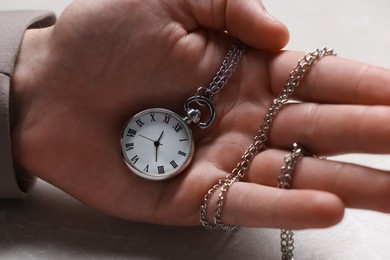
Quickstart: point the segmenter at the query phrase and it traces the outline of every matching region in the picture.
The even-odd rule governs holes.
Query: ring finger
[[[353,208],[367,209],[385,212],[390,212],[390,173],[388,172],[358,165],[328,160],[322,160],[310,157],[304,157],[297,165],[293,172],[292,185],[292,189],[318,190],[332,193],[339,197],[345,203],[346,207]],[[277,185],[277,178],[281,172],[281,167],[285,164],[283,158],[287,153],[284,151],[270,149],[259,154],[252,163],[246,176],[246,181],[273,187]]]

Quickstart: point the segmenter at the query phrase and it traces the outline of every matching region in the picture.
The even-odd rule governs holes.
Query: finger
[[[267,50],[279,49],[285,46],[288,41],[289,36],[287,28],[280,22],[268,14],[260,0],[224,0],[200,1],[188,0],[187,11],[194,17],[195,21],[191,26],[198,24],[204,27],[216,30],[227,30],[231,35],[256,48]]]
[[[344,206],[341,200],[336,196],[327,192],[304,190],[306,191],[288,190],[284,190],[260,185],[252,183],[236,182],[230,188],[226,194],[221,219],[223,223],[251,227],[264,227],[293,229],[316,228],[327,227],[335,224],[339,222],[343,216]],[[219,197],[214,195],[208,205],[208,216],[213,216],[216,202]]]
[[[322,103],[370,104],[381,105],[390,105],[390,70],[369,65],[337,57],[324,57],[313,65],[300,84],[295,90],[294,97],[306,101]],[[303,57],[304,53],[294,52],[283,52],[272,56],[270,62],[270,70],[272,86],[272,91],[278,96],[281,90],[289,76],[290,71],[296,66],[299,59]]]
[[[317,190],[332,193],[341,199],[346,207],[373,210],[390,213],[390,173],[384,171],[347,163],[326,160],[322,160],[309,157],[304,157],[297,164],[292,174],[291,189],[304,189]],[[281,174],[281,167],[285,165],[284,158],[289,152],[278,150],[267,150],[257,156],[248,171],[246,177],[246,181],[252,182],[273,187],[277,185],[278,176]]]
[[[275,118],[270,132],[268,144],[274,147],[288,148],[294,142],[298,142],[305,146],[314,153],[327,155],[353,152],[372,153],[386,153],[390,152],[390,125],[386,123],[390,114],[390,107],[384,106],[335,105],[321,105],[313,103],[295,103],[284,107]]]

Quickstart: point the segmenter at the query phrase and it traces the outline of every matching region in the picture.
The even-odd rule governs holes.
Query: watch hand
[[[152,139],[145,136],[139,134],[139,136],[148,140],[151,141],[156,144],[157,141],[153,140]],[[161,145],[163,144],[158,144]]]
[[[163,131],[157,141],[157,142],[161,142],[160,141],[164,133],[164,131]]]
[[[155,159],[157,163],[158,155],[158,145],[156,145],[155,148]]]
[[[138,135],[144,138],[153,142],[155,142],[155,141],[145,136],[141,135]]]
[[[159,145],[163,145],[160,143],[160,141],[164,133],[164,130],[159,137],[157,141],[154,142],[154,143],[156,150],[156,161],[157,163],[158,153],[158,149]]]
[[[164,131],[163,131],[157,141],[153,141],[155,146],[158,147],[160,144],[162,147],[162,143],[161,145],[160,141],[164,133]]]

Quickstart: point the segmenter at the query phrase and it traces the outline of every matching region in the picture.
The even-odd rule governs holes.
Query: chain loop
[[[284,159],[285,165],[281,167],[281,172],[279,176],[278,175],[277,187],[283,189],[288,189],[291,187],[292,175],[295,168],[300,159],[305,156],[316,157],[311,154],[302,146],[296,143],[293,144],[293,149],[291,154],[286,155]],[[281,236],[280,234],[281,241],[280,243],[282,255],[282,260],[293,260],[294,241],[293,237],[294,233],[290,230],[285,229],[281,229]]]

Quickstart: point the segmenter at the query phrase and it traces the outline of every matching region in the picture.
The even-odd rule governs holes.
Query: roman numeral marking
[[[144,169],[143,171],[145,172],[149,172],[149,165],[147,165]]]
[[[127,133],[127,136],[134,137],[136,134],[138,132],[132,129],[129,129]]]
[[[165,115],[165,117],[163,121],[164,123],[168,124],[171,118],[169,115]]]
[[[173,168],[177,168],[179,166],[177,164],[173,159],[170,163]]]
[[[127,143],[125,144],[126,150],[126,151],[130,151],[130,150],[134,149],[134,143]]]
[[[181,151],[178,152],[179,155],[186,156],[186,153]]]
[[[155,114],[153,113],[150,114],[151,118],[151,122],[155,122],[156,121],[155,118]]]
[[[131,157],[131,161],[134,165],[135,164],[137,163],[139,159],[138,155],[135,155],[132,159]]]
[[[164,166],[158,166],[158,173],[161,174],[165,173],[165,171]]]
[[[181,131],[183,128],[183,126],[179,123],[178,122],[176,126],[173,126],[173,128],[177,133]]]
[[[136,122],[139,127],[141,127],[145,124],[140,120],[142,119],[137,119]]]

